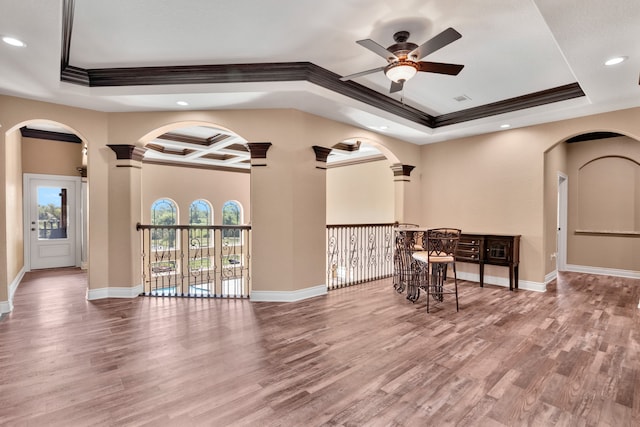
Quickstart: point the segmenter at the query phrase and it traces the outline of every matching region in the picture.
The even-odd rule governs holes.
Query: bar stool
[[[414,261],[411,256],[415,251],[423,249],[421,244],[423,232],[415,230],[418,226],[414,224],[399,224],[395,223],[395,230],[394,270],[393,281],[393,285],[397,292],[401,293],[408,289],[407,299],[412,299],[414,292],[411,286],[409,285],[413,277],[413,270],[412,266]]]
[[[459,311],[457,282],[456,265],[455,266],[457,244],[462,230],[451,228],[428,229],[423,238],[423,246],[426,250],[414,252],[412,256],[414,260],[418,261],[418,265],[414,272],[415,280],[419,282],[419,287],[425,290],[427,294],[427,313],[430,309],[430,299],[433,299],[436,304],[444,301],[444,295],[449,294],[455,295],[456,303],[456,311]],[[447,281],[447,268],[450,263],[453,268],[453,287]]]

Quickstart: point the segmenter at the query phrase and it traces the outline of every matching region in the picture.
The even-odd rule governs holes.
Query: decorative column
[[[251,283],[252,289],[250,297],[253,301],[294,301],[327,294],[325,269],[326,261],[326,155],[322,161],[324,149],[314,149],[316,156],[315,161],[309,145],[303,139],[284,135],[288,140],[280,145],[267,143],[248,143],[251,155],[251,206],[252,244]]]
[[[111,265],[108,282],[109,286],[107,297],[135,297],[143,291],[141,263],[141,240],[136,228],[136,224],[142,222],[141,189],[141,178],[142,160],[145,149],[134,145],[120,144],[107,145],[115,153],[116,158],[110,162],[109,179],[109,237],[108,241],[109,261]]]
[[[83,164],[83,166],[76,168],[81,177],[81,212],[82,224],[81,231],[82,235],[81,240],[81,268],[85,271],[88,267],[88,189],[87,166]],[[82,156],[86,158],[86,153]]]
[[[400,223],[407,222],[406,214],[409,210],[407,206],[408,202],[408,187],[411,181],[410,179],[410,175],[415,166],[399,164],[401,163],[391,165],[391,168],[394,174],[394,215],[395,221]]]

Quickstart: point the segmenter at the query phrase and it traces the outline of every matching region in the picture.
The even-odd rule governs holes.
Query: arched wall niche
[[[615,233],[640,233],[640,164],[638,160],[620,155],[605,155],[589,160],[577,168],[577,220],[576,229],[582,232]]]

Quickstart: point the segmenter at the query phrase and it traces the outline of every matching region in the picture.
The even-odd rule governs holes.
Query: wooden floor
[[[640,280],[565,273],[542,294],[461,282],[460,313],[450,300],[427,314],[423,295],[415,305],[394,291],[389,280],[368,283],[298,303],[252,303],[246,300],[199,300],[178,298],[86,301],[86,276],[76,268],[28,273],[16,292],[13,312],[0,321],[0,425],[109,426],[147,425],[152,426],[230,425],[267,426],[438,426],[445,425],[500,426],[638,426],[640,417]]]

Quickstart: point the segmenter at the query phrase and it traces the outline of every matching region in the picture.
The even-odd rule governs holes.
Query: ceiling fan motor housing
[[[415,60],[418,58],[409,58],[407,55],[419,46],[414,43],[408,42],[407,41],[410,35],[409,31],[399,31],[394,34],[393,38],[396,43],[392,45],[386,49],[393,53],[398,57],[400,61],[409,60]]]

